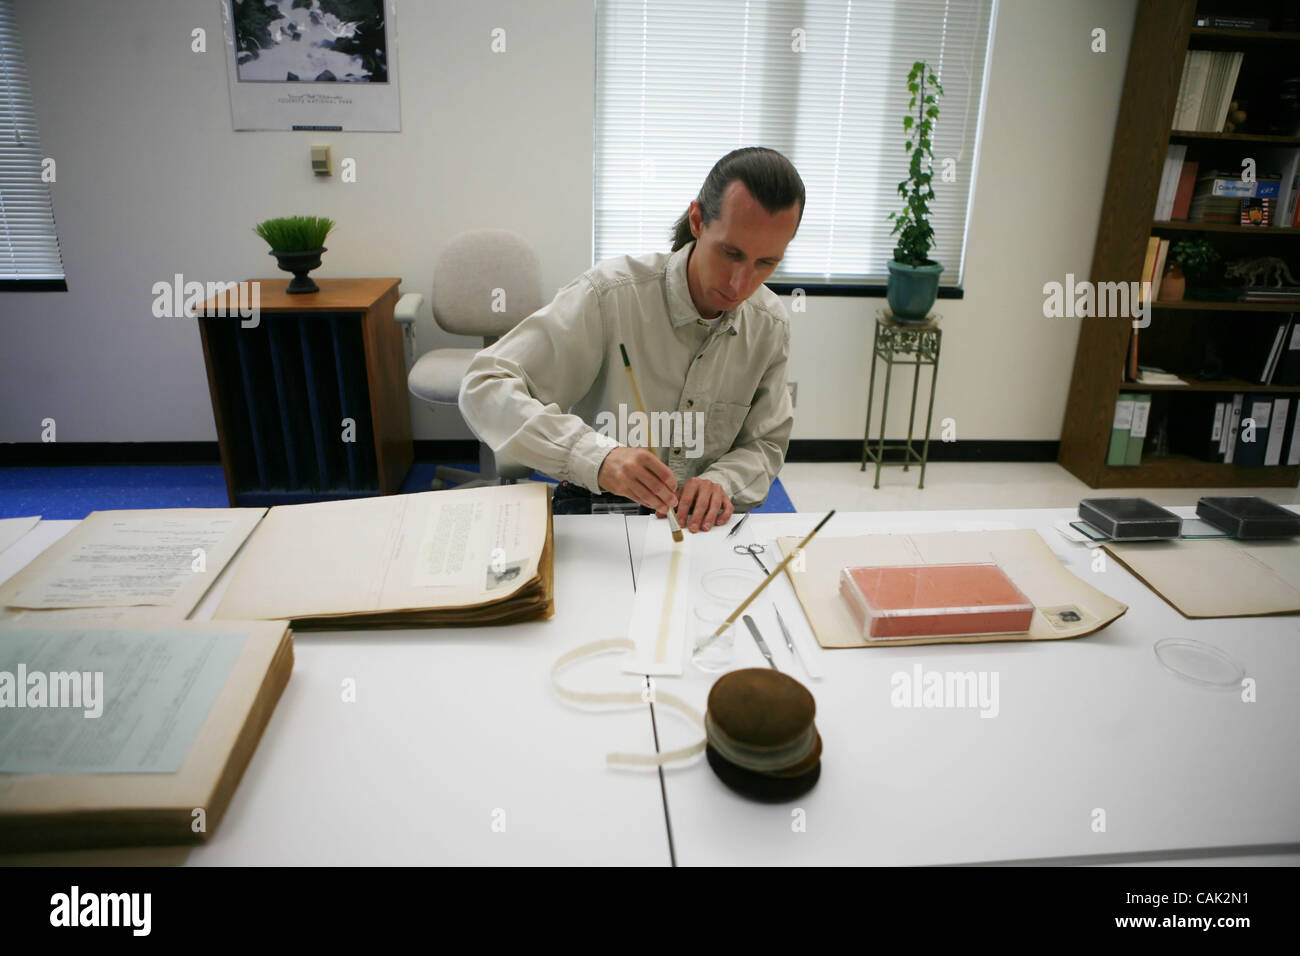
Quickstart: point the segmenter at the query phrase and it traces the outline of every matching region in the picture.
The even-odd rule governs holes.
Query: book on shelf
[[[1168,148],[1161,180],[1158,190],[1154,218],[1158,221],[1171,220],[1177,191],[1180,187],[1187,149],[1187,145],[1170,143]]]
[[[1186,54],[1171,129],[1195,132],[1221,132],[1230,107],[1244,55],[1238,51],[1189,50]]]
[[[1277,213],[1273,225],[1281,227],[1293,227],[1300,226],[1300,207],[1297,202],[1300,198],[1300,148],[1292,148],[1290,154],[1289,161],[1281,178],[1278,200],[1276,206]]]
[[[1185,380],[1174,374],[1158,368],[1147,366],[1139,366],[1137,376],[1133,379],[1137,384],[1158,385],[1171,385],[1184,386],[1188,384]]]
[[[1281,189],[1282,173],[1258,173],[1253,180],[1244,180],[1240,173],[1213,169],[1198,176],[1193,194],[1193,202],[1207,197],[1226,198],[1277,198]]]
[[[1269,31],[1271,22],[1269,18],[1237,16],[1197,14],[1194,26],[1207,28],[1258,31]]]
[[[1274,200],[1266,198],[1239,199],[1239,225],[1246,226],[1270,226],[1273,221],[1273,205]]]
[[[1168,218],[1171,221],[1182,221],[1188,218],[1191,199],[1194,191],[1199,165],[1199,161],[1185,161],[1181,168]]]

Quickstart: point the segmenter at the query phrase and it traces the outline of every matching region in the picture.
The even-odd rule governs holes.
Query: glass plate
[[[730,568],[715,569],[704,574],[701,579],[701,585],[705,594],[716,600],[730,603],[734,607],[747,598],[764,579],[764,575],[759,572],[756,565],[753,570]]]
[[[1154,645],[1155,655],[1165,669],[1183,679],[1202,686],[1230,688],[1239,686],[1245,674],[1244,669],[1236,660],[1217,647],[1200,641],[1177,638],[1158,640]]]

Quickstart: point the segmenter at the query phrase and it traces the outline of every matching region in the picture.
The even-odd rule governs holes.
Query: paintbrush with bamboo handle
[[[747,607],[772,580],[785,569],[790,562],[808,543],[835,513],[832,509],[798,545],[790,554],[786,556],[718,628],[712,635],[699,644],[696,650],[702,649],[710,645],[725,631],[727,627],[732,625]]]
[[[626,373],[629,378],[631,386],[638,408],[646,422],[647,434],[651,447],[658,451],[654,441],[653,429],[631,366],[627,351],[621,342],[619,346]],[[673,509],[667,509],[667,515],[674,542],[679,543],[683,542],[684,536]]]

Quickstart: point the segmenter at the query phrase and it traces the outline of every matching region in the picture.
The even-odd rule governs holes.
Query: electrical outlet
[[[797,383],[792,382],[788,382],[787,387],[793,408],[797,405]]]

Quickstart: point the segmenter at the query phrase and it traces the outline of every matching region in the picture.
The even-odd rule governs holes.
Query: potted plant
[[[912,154],[907,178],[898,184],[898,190],[905,200],[904,210],[888,215],[895,223],[891,233],[899,236],[893,259],[888,263],[887,299],[895,318],[905,321],[923,321],[936,299],[942,265],[928,258],[933,239],[933,230],[929,222],[929,200],[933,199],[931,133],[939,112],[936,94],[943,95],[942,87],[925,61],[915,61],[908,76],[908,87],[912,95],[909,104],[909,113],[903,117],[903,127],[909,138],[905,146]]]
[[[1162,278],[1158,301],[1181,301],[1184,297],[1189,279],[1195,281],[1209,274],[1212,267],[1221,257],[1209,242],[1202,238],[1175,241],[1170,252],[1170,265]]]
[[[326,251],[323,240],[336,224],[328,218],[307,216],[292,216],[270,219],[257,224],[254,231],[271,246],[271,255],[276,257],[280,269],[292,273],[294,277],[289,283],[286,291],[289,295],[318,292],[320,287],[306,274],[321,265],[321,254]]]

